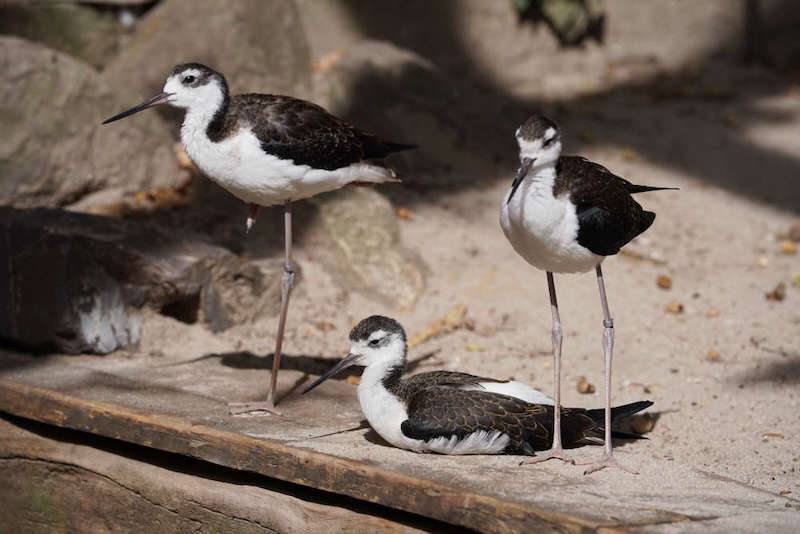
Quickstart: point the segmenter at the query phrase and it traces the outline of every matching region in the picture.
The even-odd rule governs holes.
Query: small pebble
[[[771,291],[765,294],[765,298],[768,300],[777,301],[783,301],[786,296],[786,283],[781,282]]]
[[[706,360],[712,362],[719,362],[721,361],[721,357],[719,353],[714,350],[710,350],[706,353],[705,358]]]
[[[781,241],[780,246],[781,251],[785,254],[796,254],[797,250],[797,244],[789,239]]]
[[[717,317],[719,316],[721,312],[717,309],[716,308],[712,308],[706,311],[706,316],[709,317]]]
[[[396,216],[401,219],[407,220],[411,220],[413,218],[410,210],[406,208],[396,208]]]
[[[585,377],[581,377],[577,384],[577,389],[579,393],[586,394],[591,394],[595,392],[595,386],[588,381]]]
[[[680,301],[674,300],[669,302],[665,309],[668,313],[677,314],[683,313],[684,309],[683,305]]]
[[[657,279],[657,283],[658,287],[659,287],[666,290],[671,288],[672,286],[672,281],[670,277],[666,275],[660,275]]]
[[[800,221],[797,221],[789,227],[788,236],[789,239],[795,242],[800,242]]]
[[[763,256],[758,258],[758,265],[762,267],[767,267],[769,264],[769,259]]]
[[[640,414],[634,416],[631,421],[631,428],[635,433],[640,434],[645,434],[650,432],[654,427],[655,423],[655,419],[648,413]]]

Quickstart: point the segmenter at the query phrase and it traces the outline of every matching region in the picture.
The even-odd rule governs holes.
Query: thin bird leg
[[[277,385],[277,378],[280,366],[280,360],[282,353],[282,347],[290,295],[294,280],[294,269],[292,259],[292,226],[291,201],[285,201],[285,257],[282,281],[282,292],[281,309],[274,353],[270,386],[266,401],[250,403],[230,403],[232,414],[236,415],[251,412],[264,411],[281,415],[275,408],[275,401]]]
[[[585,475],[601,470],[607,467],[615,467],[634,474],[639,474],[635,470],[619,464],[613,456],[613,447],[611,439],[611,370],[614,339],[614,327],[608,305],[601,266],[597,264],[596,271],[599,292],[604,316],[604,331],[603,340],[605,363],[605,419],[604,423],[605,439],[605,451],[602,457],[594,462],[588,462],[589,466],[585,471]]]
[[[246,221],[246,233],[249,233],[256,220],[259,211],[262,206],[252,203],[248,205],[249,207],[248,215]]]
[[[551,449],[532,458],[524,460],[521,464],[542,462],[554,458],[574,464],[575,460],[567,456],[562,446],[561,433],[561,401],[560,397],[561,367],[561,359],[563,332],[560,319],[553,276],[553,272],[547,271],[547,278],[550,297],[553,324],[552,329],[552,340],[554,356],[554,385],[555,395],[553,437]]]

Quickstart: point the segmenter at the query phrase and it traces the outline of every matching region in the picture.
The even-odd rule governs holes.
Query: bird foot
[[[262,415],[272,414],[280,416],[282,413],[276,409],[273,401],[271,399],[266,401],[240,403],[228,403],[229,410],[231,415],[237,416],[250,414],[255,416]]]
[[[635,470],[617,462],[617,461],[611,454],[605,453],[600,459],[596,461],[582,462],[576,465],[588,465],[587,469],[584,472],[584,476],[606,468],[616,468],[632,474],[638,474],[638,471]]]
[[[543,462],[552,459],[558,459],[570,464],[575,465],[575,460],[566,454],[566,453],[562,447],[556,447],[530,458],[521,461],[519,465]]]

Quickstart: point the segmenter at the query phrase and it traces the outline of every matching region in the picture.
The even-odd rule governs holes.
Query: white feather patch
[[[435,438],[425,441],[421,452],[433,452],[441,454],[456,455],[483,454],[499,454],[505,449],[510,440],[508,435],[499,431],[486,431],[480,430],[467,435],[460,439],[456,436]]]
[[[547,395],[519,381],[510,381],[508,382],[481,382],[478,387],[470,389],[481,389],[495,393],[517,398],[529,403],[550,405],[554,405],[554,400]]]

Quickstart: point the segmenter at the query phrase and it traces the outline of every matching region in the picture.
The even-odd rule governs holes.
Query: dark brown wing
[[[403,400],[408,402],[412,396],[422,389],[439,386],[455,388],[469,386],[477,387],[482,382],[495,382],[500,383],[509,382],[506,380],[499,380],[491,378],[481,377],[465,373],[446,371],[434,371],[416,374],[401,381],[392,389],[392,392]]]
[[[265,151],[280,158],[293,160],[295,164],[306,165],[316,168],[330,170],[338,169],[363,160],[382,158],[392,152],[413,147],[382,141],[375,136],[364,132],[331,114],[321,107],[309,102],[291,97],[278,95],[244,94],[231,99],[232,115],[236,115],[240,122],[245,121],[250,124]]]
[[[570,200],[575,204],[579,225],[578,242],[596,254],[601,255],[612,255],[618,253],[621,248],[635,237],[645,231],[654,222],[655,214],[645,210],[631,197],[631,193],[656,189],[637,186],[611,172],[603,166],[581,157],[571,156],[563,156],[558,160],[556,181],[554,192],[556,196],[568,191],[570,195]]]
[[[421,391],[413,396],[408,405],[408,419],[401,424],[402,433],[409,438],[426,440],[438,437],[464,436],[477,431],[501,431],[510,437],[509,445],[504,452],[511,454],[532,454],[536,450],[548,449],[552,442],[553,407],[528,403],[516,398],[489,392],[443,387],[433,387]],[[599,428],[597,423],[587,416],[585,410],[564,408],[562,412],[562,435],[565,446],[580,444]]]

